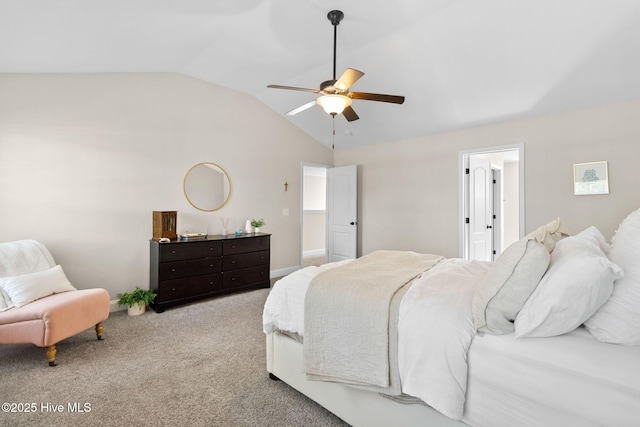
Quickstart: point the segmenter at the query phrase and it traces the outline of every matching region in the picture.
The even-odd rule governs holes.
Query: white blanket
[[[413,281],[411,288],[406,292],[400,305],[398,329],[398,352],[402,391],[406,394],[417,397],[450,418],[461,419],[466,389],[467,367],[466,363],[468,349],[474,334],[471,312],[471,301],[474,287],[489,270],[490,263],[448,259],[442,261]],[[269,333],[278,330],[292,332],[304,337],[304,315],[303,310],[306,291],[310,282],[322,269],[333,268],[338,265],[328,264],[320,268],[314,267],[300,270],[282,279],[275,284],[265,304],[263,315],[263,331]]]
[[[442,256],[403,251],[377,250],[347,264],[324,272],[315,277],[308,288],[305,301],[304,365],[307,379],[337,382],[355,385],[395,395],[401,394],[400,379],[397,369],[397,332],[398,306],[403,294],[413,279],[442,260]]]
[[[475,333],[471,309],[471,303],[476,285],[489,270],[491,263],[453,259],[449,259],[442,262],[436,267],[422,274],[405,294],[400,306],[398,329],[398,356],[402,390],[406,394],[419,398],[448,417],[459,420],[463,413],[467,383],[467,356],[470,345]]]
[[[313,266],[304,268],[296,271],[284,277],[276,282],[271,290],[263,310],[263,330],[265,334],[269,334],[275,330],[279,330],[296,334],[303,338],[304,334],[304,304],[307,290],[312,279],[322,272],[348,263],[354,260],[343,261],[326,264],[319,267]]]

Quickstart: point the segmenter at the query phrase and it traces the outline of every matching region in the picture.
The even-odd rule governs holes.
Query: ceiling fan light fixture
[[[328,94],[319,97],[316,101],[318,105],[322,107],[327,114],[336,115],[342,114],[343,110],[352,104],[352,100],[348,97],[343,95],[332,94]]]

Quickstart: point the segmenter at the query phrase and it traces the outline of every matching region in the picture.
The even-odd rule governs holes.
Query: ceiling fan
[[[334,27],[333,72],[333,79],[322,82],[319,89],[314,89],[277,85],[269,85],[266,87],[281,89],[303,91],[315,93],[320,95],[317,99],[294,109],[286,113],[286,115],[294,115],[310,108],[317,104],[321,106],[326,112],[334,117],[342,113],[348,122],[360,119],[351,106],[353,99],[375,101],[399,104],[404,103],[405,96],[390,95],[362,92],[350,92],[349,88],[365,74],[363,72],[350,68],[346,69],[340,78],[336,79],[336,52],[337,26],[344,17],[343,11],[333,10],[328,13],[327,17]]]

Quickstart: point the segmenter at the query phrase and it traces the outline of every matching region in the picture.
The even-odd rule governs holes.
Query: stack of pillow
[[[485,279],[476,289],[472,306],[475,328],[480,332],[500,335],[515,332],[515,337],[548,337],[568,333],[583,324],[598,340],[611,343],[640,345],[640,250],[640,209],[627,217],[616,231],[610,246],[600,231],[592,226],[574,236],[565,237],[560,231],[559,218],[540,228],[508,247],[497,259]]]

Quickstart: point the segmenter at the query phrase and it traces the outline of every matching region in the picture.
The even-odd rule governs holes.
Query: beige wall
[[[152,210],[178,210],[178,231],[220,233],[222,217],[229,220],[229,229],[244,228],[245,219],[265,218],[264,232],[272,233],[272,271],[298,266],[300,257],[300,162],[332,164],[332,152],[302,132],[279,114],[252,97],[195,79],[176,74],[0,75],[0,242],[31,238],[44,242],[77,288],[103,287],[110,291],[112,297],[135,286],[148,287],[149,240],[152,233]],[[184,175],[191,166],[202,161],[214,162],[223,167],[230,176],[232,193],[228,204],[218,211],[209,213],[196,210],[185,200],[182,187]],[[289,208],[290,216],[283,216],[283,208]],[[284,191],[284,182],[289,182],[288,192]]]
[[[503,177],[503,208],[504,212],[503,219],[504,220],[503,227],[503,250],[510,244],[519,239],[519,225],[518,221],[519,217],[519,183],[518,162],[510,162],[504,164]]]
[[[326,213],[323,211],[315,211],[313,212],[305,212],[303,222],[304,231],[303,253],[310,255],[317,255],[324,252],[326,244]]]
[[[336,151],[334,155],[334,166],[359,164],[359,236],[361,253],[365,254],[377,249],[402,249],[443,254],[452,258],[459,255],[458,221],[459,179],[458,152],[466,150],[524,143],[525,177],[525,219],[527,232],[555,217],[560,217],[567,232],[576,233],[590,225],[596,225],[609,239],[623,218],[633,210],[640,208],[640,181],[637,163],[640,156],[640,99],[625,102],[528,119],[517,120],[481,127],[360,148]],[[610,195],[573,196],[573,163],[607,160],[609,164]]]
[[[609,238],[622,218],[640,206],[640,189],[636,163],[640,153],[640,100],[354,149],[331,152],[252,97],[178,74],[0,75],[0,241],[33,238],[45,243],[77,288],[104,287],[114,294],[148,283],[148,240],[151,236],[151,211],[156,210],[178,210],[178,231],[220,232],[222,218],[228,219],[230,229],[243,228],[247,218],[264,218],[272,239],[272,271],[286,271],[300,264],[300,162],[341,165],[360,164],[359,235],[362,254],[379,248],[412,250],[458,256],[458,152],[465,150],[523,143],[526,181],[526,230],[558,216],[564,221],[566,231],[574,233],[594,223]],[[207,213],[196,210],[184,198],[182,188],[184,174],[195,162],[210,161],[222,165],[231,178],[232,194],[229,203],[218,212]],[[602,196],[573,196],[572,163],[608,160],[611,194]],[[289,208],[290,216],[282,216],[283,208]]]

